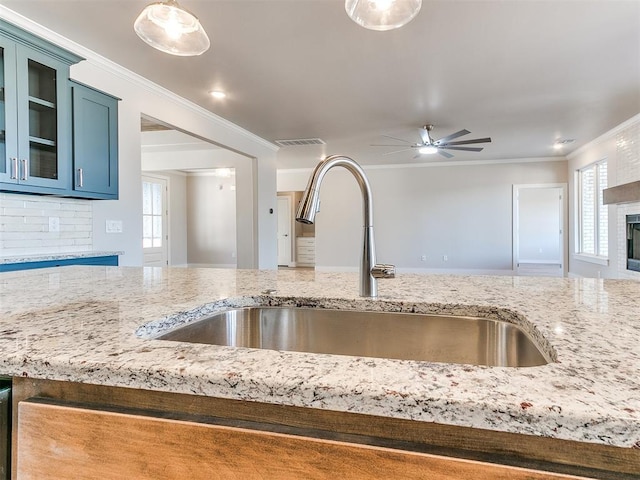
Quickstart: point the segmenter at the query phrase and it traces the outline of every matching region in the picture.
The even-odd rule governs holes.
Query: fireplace
[[[627,270],[631,270],[640,272],[640,214],[626,216],[627,230]]]

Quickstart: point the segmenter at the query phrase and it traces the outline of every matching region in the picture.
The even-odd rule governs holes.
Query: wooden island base
[[[546,480],[582,477],[608,479],[640,479],[640,451],[599,445],[364,415],[142,390],[19,378],[13,378],[13,421],[12,478],[45,480],[57,478],[216,479],[347,479],[360,480],[398,478],[407,479]]]

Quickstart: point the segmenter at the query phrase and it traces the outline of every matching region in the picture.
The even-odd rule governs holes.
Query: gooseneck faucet
[[[380,265],[376,264],[373,228],[373,213],[371,188],[363,169],[351,158],[339,155],[333,155],[326,158],[317,165],[309,180],[308,184],[298,208],[295,221],[308,224],[313,224],[318,211],[320,187],[324,177],[329,170],[336,166],[344,167],[356,178],[362,194],[364,223],[362,255],[360,265],[360,295],[364,297],[377,297],[377,278],[391,278],[395,276],[395,267],[391,265]]]

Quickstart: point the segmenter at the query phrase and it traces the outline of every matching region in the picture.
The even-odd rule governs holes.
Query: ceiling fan
[[[462,145],[485,143],[491,142],[491,137],[456,141],[451,141],[457,138],[472,133],[465,129],[459,131],[434,141],[431,137],[430,133],[433,129],[433,124],[428,124],[419,129],[420,142],[415,143],[399,138],[387,135],[381,135],[404,143],[404,145],[399,145],[395,144],[389,145],[372,145],[370,146],[399,147],[404,147],[400,150],[396,150],[382,155],[389,155],[409,150],[416,149],[418,153],[412,158],[418,158],[424,155],[437,153],[447,158],[452,158],[454,155],[444,150],[451,150],[481,152],[484,147],[466,147]]]

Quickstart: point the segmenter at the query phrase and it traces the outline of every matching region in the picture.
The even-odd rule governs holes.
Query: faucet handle
[[[395,266],[390,264],[376,264],[371,270],[371,275],[375,278],[395,278]]]

